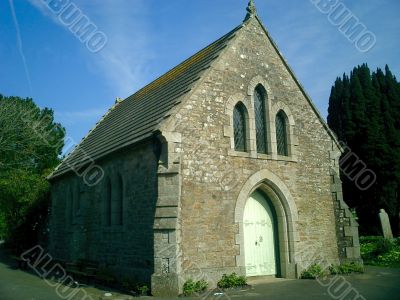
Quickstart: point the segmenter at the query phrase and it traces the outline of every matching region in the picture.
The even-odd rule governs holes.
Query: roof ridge
[[[189,67],[189,63],[193,62],[191,60],[195,58],[198,59],[202,58],[200,57],[196,57],[200,54],[205,54],[204,51],[209,49],[216,45],[216,44],[220,42],[243,26],[243,24],[240,24],[232,30],[217,40],[198,51],[165,73],[149,83],[132,95],[126,98],[126,99],[130,98],[134,98],[135,96],[139,96],[144,93],[146,92],[155,86],[161,81],[165,79],[169,76],[175,75],[178,71],[182,71],[186,68],[184,67]]]
[[[208,69],[214,61],[226,47],[235,34],[244,24],[244,22],[215,41],[200,50],[122,101],[113,105],[80,142],[63,160],[47,179],[52,179],[71,171],[71,165],[80,168],[91,162],[146,138],[154,134],[162,121],[169,115],[171,111],[192,88],[195,83],[204,75],[204,70]],[[82,149],[79,153],[76,149]]]
[[[58,172],[57,171],[63,163],[65,161],[73,155],[73,154],[76,150],[82,143],[85,140],[89,137],[90,133],[94,131],[100,124],[115,108],[117,106],[123,102],[124,101],[117,101],[119,102],[115,102],[104,114],[101,118],[88,132],[81,140],[77,145],[76,143],[72,150],[68,153],[66,155],[63,159],[51,173],[45,178],[49,179],[53,177],[54,173]]]

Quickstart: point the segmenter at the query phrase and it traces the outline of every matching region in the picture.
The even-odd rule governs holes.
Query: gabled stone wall
[[[237,259],[244,252],[237,240],[240,233],[240,223],[235,222],[235,212],[239,196],[246,182],[255,174],[266,170],[278,178],[287,194],[274,190],[284,198],[292,198],[296,206],[296,212],[283,212],[298,215],[292,229],[284,228],[280,231],[281,256],[287,266],[295,266],[294,271],[288,267],[286,277],[296,277],[314,261],[323,259],[328,264],[339,263],[339,258],[336,231],[335,202],[332,198],[330,170],[331,166],[330,153],[332,146],[332,138],[290,72],[284,64],[257,20],[253,18],[238,33],[183,103],[173,112],[168,122],[168,131],[180,132],[182,136],[181,246],[182,252],[182,273],[183,281],[189,278],[204,278],[213,286],[224,273],[237,272],[243,275],[244,267]],[[228,113],[235,101],[242,101],[251,112],[253,103],[252,87],[265,82],[270,108],[270,154],[258,154],[253,150],[255,145],[254,134],[249,135],[250,152],[246,153],[236,152],[232,147],[232,116]],[[285,113],[293,120],[289,123],[291,138],[289,158],[277,155],[274,140],[274,112],[286,108]],[[264,182],[251,182],[256,189]],[[249,122],[255,121],[249,112]]]
[[[305,268],[317,261],[333,264],[359,258],[357,226],[342,198],[340,181],[337,176],[338,168],[331,158],[340,151],[331,134],[263,28],[255,16],[250,16],[248,20],[184,99],[161,123],[154,139],[116,153],[97,163],[113,181],[118,173],[123,180],[123,226],[104,226],[104,202],[107,192],[104,182],[92,187],[85,186],[80,178],[73,174],[56,179],[52,186],[52,204],[50,252],[56,258],[71,262],[81,258],[95,261],[122,277],[134,277],[145,282],[151,282],[154,295],[175,295],[181,292],[183,284],[187,279],[206,280],[213,288],[224,273],[245,274],[243,235],[243,212],[247,197],[258,188],[270,197],[277,213],[280,277],[297,278]],[[253,96],[255,87],[261,84],[268,94],[267,103],[268,153],[262,154],[256,152]],[[248,111],[248,152],[239,152],[234,149],[232,109],[240,100]],[[278,155],[275,127],[275,116],[282,109],[287,116],[288,156]],[[79,199],[79,209],[70,216],[71,207],[76,207],[70,199]]]
[[[80,177],[73,174],[61,178],[52,183],[52,204],[50,242],[50,252],[54,258],[72,262],[82,259],[96,261],[102,267],[118,275],[120,279],[130,277],[149,283],[154,269],[154,237],[153,230],[155,210],[157,198],[157,178],[158,158],[154,151],[154,142],[146,142],[140,146],[116,153],[104,160],[96,163],[104,170],[106,176],[110,177],[112,186],[116,186],[114,180],[117,174],[121,176],[123,183],[123,225],[105,226],[104,221],[104,200],[106,196],[105,179],[93,187],[86,186]],[[71,189],[73,197],[79,197],[80,209],[73,213],[73,220],[70,220],[70,213]]]

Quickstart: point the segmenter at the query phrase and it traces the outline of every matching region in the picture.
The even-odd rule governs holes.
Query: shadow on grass
[[[90,294],[91,297],[87,298],[82,296],[81,299],[104,299],[102,297],[107,293],[120,296],[118,298],[129,299],[140,295],[130,290],[125,290],[116,286],[104,284],[96,279],[88,279],[72,276],[68,273],[65,265],[59,264],[60,268],[54,271],[54,266],[60,263],[56,261],[47,261],[33,268],[19,256],[13,255],[11,251],[5,247],[4,243],[0,243],[0,264],[2,264],[1,268],[7,268],[14,271],[22,272],[35,277],[39,280],[46,281],[52,287],[59,292],[62,291],[70,296],[76,292],[77,295],[83,295]],[[73,298],[60,296],[62,297],[59,299],[75,299],[75,295]],[[110,300],[114,298],[106,298]]]
[[[18,262],[12,254],[10,250],[5,247],[4,241],[0,241],[0,262],[10,268],[15,270],[20,268]]]

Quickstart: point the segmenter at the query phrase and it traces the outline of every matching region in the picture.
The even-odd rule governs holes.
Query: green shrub
[[[136,280],[132,278],[127,278],[122,281],[122,285],[123,289],[130,292],[134,292],[136,294],[140,296],[144,296],[148,295],[150,290],[148,286],[146,284],[138,283],[137,280]]]
[[[363,259],[369,260],[374,258],[380,255],[383,255],[388,253],[393,250],[396,245],[393,241],[386,239],[382,237],[366,237],[361,239],[360,238],[361,250],[361,255]]]
[[[398,249],[393,250],[388,253],[384,255],[378,256],[379,261],[381,261],[384,265],[389,266],[394,266],[398,267],[400,264],[400,247],[396,248]]]
[[[197,281],[196,284],[196,288],[197,292],[201,292],[205,291],[208,287],[208,283],[204,280],[200,280],[202,281]]]
[[[311,266],[304,270],[301,274],[301,279],[315,279],[324,275],[324,272],[322,268],[319,264],[312,264]]]
[[[394,243],[390,240],[382,238],[377,241],[376,246],[375,254],[378,255],[382,255],[390,252],[394,247]]]
[[[331,265],[329,268],[330,274],[334,275],[338,274],[340,275],[344,275],[354,273],[363,273],[364,271],[364,269],[362,265],[358,264],[353,262],[353,263],[338,265]]]
[[[186,281],[183,286],[183,293],[185,296],[189,296],[195,293],[195,282],[191,279],[190,279]]]
[[[194,282],[191,278],[184,283],[183,290],[183,294],[186,296],[190,296],[196,293],[200,293],[204,291],[208,288],[208,284],[206,281],[202,280]]]
[[[378,236],[362,236],[358,239],[360,239],[360,243],[364,243],[362,244],[369,243],[374,243],[383,238],[384,237]]]
[[[392,240],[385,239],[379,236],[379,237],[360,237],[361,255],[365,264],[370,265],[374,265],[388,267],[400,267],[400,251],[399,238]]]
[[[8,232],[6,236],[6,247],[9,248],[14,255],[18,256],[25,251],[37,245],[46,246],[47,242],[47,236],[48,232],[47,230],[48,218],[50,210],[50,194],[47,192],[43,192],[32,203],[27,204],[19,223],[12,227],[8,226]]]
[[[339,274],[341,274],[341,270],[339,265],[331,265],[330,267],[329,265],[329,270],[330,274],[334,275]]]
[[[361,242],[360,244],[360,248],[361,256],[363,260],[369,260],[373,257],[375,256],[376,242]]]
[[[217,286],[220,288],[225,289],[238,287],[242,287],[247,285],[247,279],[243,276],[239,276],[235,273],[233,273],[229,275],[224,274],[222,278],[218,283]]]
[[[352,262],[354,263],[351,263],[346,265],[349,270],[353,273],[364,273],[364,266],[362,264],[356,263]]]
[[[137,293],[141,296],[146,296],[148,295],[150,290],[148,286],[144,284],[142,285],[137,285],[136,289]]]

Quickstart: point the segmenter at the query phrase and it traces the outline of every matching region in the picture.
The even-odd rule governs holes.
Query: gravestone
[[[384,238],[389,239],[393,239],[393,235],[392,232],[388,215],[384,209],[381,209],[379,215],[381,226]]]

